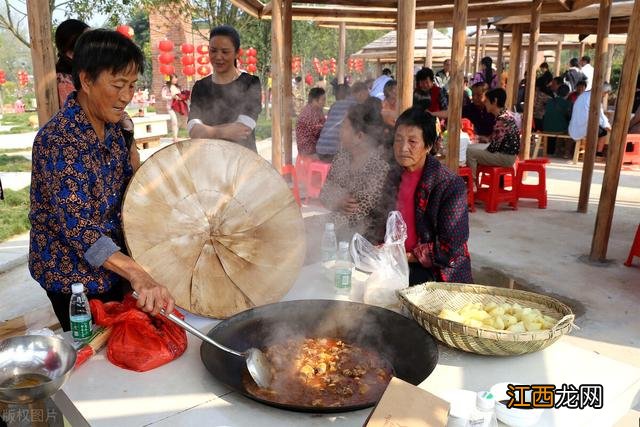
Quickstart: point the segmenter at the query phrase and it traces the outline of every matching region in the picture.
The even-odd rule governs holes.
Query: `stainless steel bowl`
[[[76,351],[70,344],[57,337],[52,337],[31,335],[14,337],[0,341],[0,401],[7,403],[23,404],[46,398],[56,392],[64,383],[70,374],[76,360]]]

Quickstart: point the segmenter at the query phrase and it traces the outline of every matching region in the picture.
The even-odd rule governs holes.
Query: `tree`
[[[105,0],[47,0],[51,13],[55,11],[62,11],[64,15],[65,19],[71,17],[86,21],[97,14],[102,14],[108,17],[109,22],[118,22],[120,16],[129,16],[140,4],[140,0],[125,0],[121,1]],[[23,45],[30,48],[30,44],[28,34],[26,8],[26,0],[4,0],[4,4],[0,4],[0,28],[8,31]],[[54,27],[58,24],[54,21]]]

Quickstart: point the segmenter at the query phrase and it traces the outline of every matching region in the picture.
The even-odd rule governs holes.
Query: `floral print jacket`
[[[505,109],[502,109],[496,119],[493,131],[490,137],[490,142],[487,151],[494,153],[498,152],[511,155],[518,155],[520,148],[520,132],[513,113]]]

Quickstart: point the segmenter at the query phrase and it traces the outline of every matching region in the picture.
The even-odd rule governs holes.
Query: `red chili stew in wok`
[[[393,374],[393,370],[391,364],[374,351],[346,343],[342,340],[331,338],[298,338],[275,344],[263,350],[274,368],[273,382],[269,388],[259,388],[246,372],[242,380],[246,390],[255,397],[284,404],[291,404],[307,406],[332,407],[355,405],[376,401],[380,398]]]

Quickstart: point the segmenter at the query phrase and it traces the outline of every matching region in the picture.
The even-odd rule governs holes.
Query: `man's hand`
[[[240,123],[230,123],[218,126],[219,136],[222,139],[228,140],[236,142],[242,141],[248,138],[251,133],[251,129],[248,127]]]

